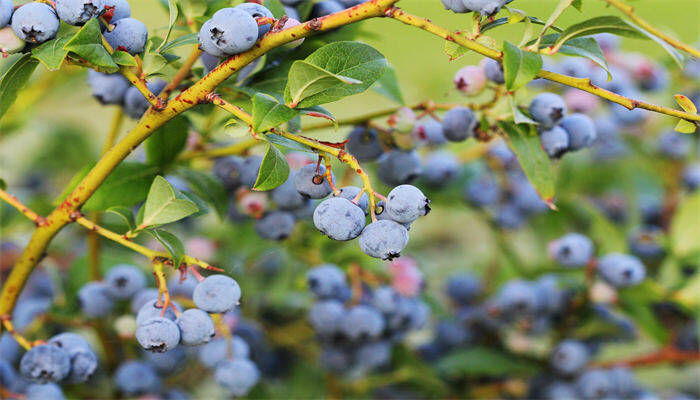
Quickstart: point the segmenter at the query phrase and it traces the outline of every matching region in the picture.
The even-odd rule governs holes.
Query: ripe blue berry
[[[401,252],[408,244],[409,236],[407,229],[403,225],[391,220],[379,220],[366,226],[359,238],[359,243],[360,247],[364,253],[370,256],[386,260],[390,260],[399,257]]]
[[[466,342],[469,338],[469,331],[466,330],[453,321],[442,321],[437,324],[436,329],[436,341],[443,346],[449,348],[457,346]]]
[[[104,9],[104,4],[103,0],[56,0],[55,6],[57,14],[60,20],[70,25],[82,25],[92,18],[97,18]]]
[[[2,360],[14,364],[19,357],[20,351],[20,346],[11,334],[5,331],[0,337],[0,354],[2,354]]]
[[[628,244],[631,251],[633,253],[637,256],[644,259],[652,259],[659,258],[665,255],[665,250],[661,243],[663,233],[659,227],[648,225],[650,226],[641,226],[633,230],[628,236]]]
[[[528,282],[517,280],[508,282],[500,288],[495,299],[496,305],[500,311],[507,315],[519,316],[523,314],[531,314],[537,309],[538,299],[536,291],[533,285]]]
[[[557,262],[563,266],[571,268],[584,267],[593,256],[594,249],[592,241],[584,235],[576,233],[570,233],[552,242],[548,246],[548,252]]]
[[[612,394],[613,389],[609,377],[605,371],[596,369],[592,369],[583,373],[576,382],[576,385],[580,395],[585,399],[602,399],[607,397]]]
[[[217,179],[224,185],[227,190],[232,191],[238,188],[241,184],[240,177],[243,164],[243,159],[239,157],[233,156],[231,157],[221,158],[216,160],[213,168],[213,172]]]
[[[323,198],[329,195],[332,191],[331,186],[324,175],[326,171],[325,167],[322,165],[317,166],[315,163],[306,165],[297,172],[294,178],[294,183],[297,190],[300,194],[308,198],[317,199]]]
[[[305,205],[306,199],[298,192],[294,183],[294,178],[297,172],[291,172],[287,180],[281,185],[273,189],[271,193],[271,199],[280,209],[287,210],[292,210],[297,209]]]
[[[137,317],[137,324],[140,325],[153,318],[159,317],[163,317],[174,321],[177,318],[173,310],[169,305],[164,314],[163,312],[163,307],[159,305],[157,298],[148,301],[138,310]]]
[[[335,196],[346,199],[352,202],[362,190],[361,188],[354,186],[347,186],[339,189],[340,193]],[[369,199],[366,193],[363,193],[357,202],[356,206],[358,207],[366,214],[368,213]]]
[[[309,311],[309,320],[315,332],[323,337],[331,338],[334,335],[339,332],[342,319],[345,317],[345,310],[341,302],[334,300],[327,300],[316,303]]]
[[[256,221],[255,225],[255,229],[258,235],[264,238],[272,240],[282,240],[288,238],[291,234],[295,225],[295,220],[294,216],[291,212],[281,211],[273,211]]]
[[[257,40],[259,32],[256,20],[247,12],[241,9],[235,8],[223,8],[216,12],[211,19],[203,24],[198,36],[201,47],[206,52],[217,57],[228,56],[241,53],[251,48]]]
[[[450,110],[444,115],[442,124],[443,128],[443,132],[447,140],[454,142],[461,142],[474,135],[474,131],[477,126],[478,122],[472,110],[465,107],[455,107]]]
[[[119,390],[128,396],[134,396],[146,394],[155,393],[160,389],[161,383],[159,378],[153,367],[147,363],[140,361],[126,361],[120,365],[115,373],[115,384]]]
[[[194,290],[197,284],[196,278],[191,274],[186,274],[185,279],[181,281],[181,277],[179,273],[176,273],[168,279],[168,286],[171,296],[177,296],[191,299]]]
[[[212,318],[204,311],[197,309],[189,309],[184,311],[180,317],[175,321],[180,331],[180,339],[182,344],[190,346],[200,345],[209,342],[214,337],[215,333],[214,324]]]
[[[142,307],[147,303],[151,301],[157,300],[159,294],[158,289],[154,288],[145,288],[138,291],[133,297],[130,306],[132,313],[137,314]]]
[[[410,185],[401,185],[394,188],[387,197],[386,210],[390,218],[396,222],[405,223],[409,223],[418,219],[419,217],[427,215],[430,211],[430,200],[426,198],[422,191],[414,186]]]
[[[237,282],[233,279],[225,275],[217,274],[209,276],[204,280],[198,284],[193,293],[193,301],[198,308],[211,313],[221,313],[233,309],[239,302],[241,295],[241,290]]]
[[[352,340],[364,341],[371,340],[378,338],[382,332],[385,326],[385,321],[383,316],[375,309],[371,307],[363,305],[357,305],[348,310],[344,318],[340,321],[340,326],[342,333]]]
[[[109,293],[106,285],[102,282],[89,282],[82,287],[78,292],[78,301],[82,311],[87,317],[93,318],[105,316],[111,312],[113,305],[113,301]]]
[[[178,347],[163,353],[144,351],[144,357],[159,373],[166,374],[170,373],[175,370],[183,364],[183,362],[187,355],[182,347]]]
[[[502,191],[499,183],[491,174],[485,173],[469,181],[464,188],[463,196],[466,201],[471,204],[478,207],[484,207],[496,204],[500,199]]]
[[[105,274],[105,282],[107,286],[107,291],[112,298],[122,300],[131,298],[137,292],[146,286],[146,280],[142,271],[136,266],[125,264],[121,264],[113,267]]]
[[[660,153],[665,157],[676,160],[681,160],[687,157],[691,150],[692,142],[689,136],[684,134],[673,131],[669,131],[659,137],[657,146]]]
[[[102,104],[121,104],[124,98],[125,93],[130,88],[130,83],[120,74],[109,74],[101,73],[91,69],[88,72],[87,80],[92,90],[93,96]]]
[[[114,28],[110,33],[110,31],[104,32],[104,37],[115,50],[122,50],[132,54],[142,53],[145,49],[145,47],[148,37],[148,28],[140,21],[131,17],[119,19],[118,21],[113,22]]]
[[[13,0],[0,0],[0,28],[2,28],[9,24],[14,11],[14,7]]]
[[[606,371],[614,394],[620,398],[626,399],[627,398],[633,398],[639,392],[640,386],[636,378],[630,369],[623,367],[616,367]]]
[[[372,306],[374,307],[385,315],[394,313],[398,308],[398,304],[400,300],[400,295],[392,286],[382,286],[372,291],[371,302]]]
[[[59,28],[59,20],[53,7],[45,3],[32,2],[23,5],[14,11],[12,15],[11,25],[14,32],[19,38],[25,41],[33,43],[42,43],[55,37]]]
[[[220,58],[213,55],[207,52],[203,52],[200,58],[202,63],[204,66],[204,70],[205,74],[207,74],[213,70],[218,66],[220,62]]]
[[[426,184],[433,187],[441,187],[446,185],[455,179],[459,173],[460,164],[456,157],[451,152],[443,151],[428,154],[424,165],[422,177]]]
[[[316,296],[322,299],[326,299],[337,298],[347,285],[346,277],[343,271],[335,265],[329,264],[325,264],[312,268],[307,274],[307,282],[310,289]]]
[[[79,383],[87,381],[92,375],[97,368],[98,360],[94,352],[86,340],[82,337],[74,333],[67,332],[56,335],[49,340],[49,344],[55,345],[62,349],[69,355],[71,364],[70,374],[67,380],[71,383]]]
[[[126,91],[124,98],[124,110],[126,114],[135,119],[140,118],[146,111],[150,107],[150,103],[136,87],[132,86]],[[155,80],[148,83],[147,84],[148,89],[156,96],[164,89],[167,84],[164,80]]]
[[[250,357],[250,349],[248,343],[236,335],[231,339],[218,338],[211,341],[200,348],[198,355],[200,362],[209,368],[214,368],[220,363],[227,360],[229,353],[233,359],[245,359]]]
[[[700,188],[700,163],[694,163],[686,166],[683,171],[683,183],[686,188],[691,191],[694,191]]]
[[[550,129],[539,132],[542,146],[549,157],[553,159],[557,159],[564,155],[569,149],[570,141],[569,136],[565,130],[558,126],[555,126]]]
[[[578,396],[575,386],[569,383],[565,382],[561,382],[557,381],[550,384],[543,390],[543,395],[545,399],[550,400],[572,399],[576,399]]]
[[[562,119],[559,124],[568,133],[569,139],[569,150],[573,151],[592,146],[597,136],[594,122],[589,116],[579,113],[575,113],[567,116]]]
[[[482,66],[487,78],[491,81],[498,84],[503,84],[505,81],[504,75],[504,71],[501,63],[497,61],[490,58],[485,58],[482,62]]]
[[[431,145],[440,145],[446,143],[447,141],[443,132],[442,124],[433,118],[431,117],[426,117],[417,122],[414,129],[414,134],[421,140],[426,142]]]
[[[127,0],[103,0],[105,6],[114,8],[112,15],[108,22],[113,23],[121,19],[128,18],[131,16],[131,8]]]
[[[68,376],[70,372],[70,358],[67,352],[57,346],[49,344],[42,344],[32,348],[24,354],[20,362],[20,371],[23,376],[33,382],[41,383],[56,382],[62,380]]]
[[[257,383],[260,377],[260,373],[256,365],[250,360],[243,358],[238,358],[231,361],[226,361],[219,364],[216,368],[214,376],[216,382],[221,386],[229,390],[235,397],[245,396]]]
[[[357,126],[352,130],[348,136],[348,141],[346,144],[346,150],[356,158],[360,162],[374,161],[383,154],[383,150],[379,141],[378,134],[376,130],[361,126]]]
[[[45,384],[31,384],[27,386],[25,395],[24,400],[65,400],[65,397],[59,385],[52,383]]]
[[[586,346],[577,340],[569,339],[558,344],[553,350],[550,357],[550,366],[558,373],[567,376],[572,376],[581,372],[588,362],[589,358],[589,352]]]
[[[563,118],[566,113],[566,106],[564,100],[556,94],[545,92],[537,95],[532,101],[529,106],[529,111],[531,118],[540,124],[541,128],[546,129],[552,128],[555,125]]]
[[[144,349],[155,352],[166,352],[176,347],[180,341],[180,332],[177,325],[171,320],[163,317],[156,317],[147,320],[138,326],[136,333],[136,337],[139,343]]]
[[[313,18],[318,18],[326,16],[335,13],[343,11],[344,7],[336,0],[322,0],[314,5],[312,10],[312,14]]]
[[[469,304],[473,301],[480,295],[483,288],[479,279],[471,274],[465,273],[464,273],[450,277],[447,282],[446,289],[447,294],[456,304],[461,305]]]
[[[318,230],[333,240],[344,241],[351,240],[360,235],[365,225],[365,215],[363,211],[349,200],[338,197],[334,197],[325,200],[316,207],[313,217],[314,224]]]
[[[418,153],[414,150],[410,151],[393,150],[379,157],[377,171],[379,179],[386,184],[393,186],[410,183],[419,177],[422,173],[422,161]]]
[[[252,188],[255,184],[259,173],[259,169],[262,163],[262,157],[258,155],[252,155],[244,159],[240,167],[239,178],[241,185],[248,188]]]
[[[601,258],[598,263],[598,271],[604,280],[616,287],[627,287],[636,285],[643,281],[646,275],[646,270],[644,266],[636,257],[625,254],[617,253],[611,253]]]
[[[244,11],[249,14],[254,18],[275,18],[271,11],[267,8],[257,3],[247,2],[248,3],[243,3],[233,8]],[[266,23],[258,26],[258,40],[264,35],[271,29],[272,25],[271,23]]]

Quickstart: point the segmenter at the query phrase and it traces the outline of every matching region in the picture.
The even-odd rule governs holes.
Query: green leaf
[[[536,133],[536,128],[532,125],[515,125],[511,123],[504,122],[500,122],[499,125],[505,132],[508,138],[508,142],[510,146],[516,154],[526,176],[544,202],[548,204],[550,208],[555,208],[553,204],[553,200],[555,193],[554,179],[552,171],[551,162],[541,145],[539,136]]]
[[[697,126],[693,123],[689,121],[681,119],[682,120],[679,120],[674,128],[675,131],[688,134],[696,132],[697,128]]]
[[[143,72],[146,76],[150,76],[155,74],[162,70],[168,64],[168,60],[162,55],[158,53],[149,51],[144,54],[143,59]]]
[[[503,17],[487,23],[481,27],[481,32],[482,34],[489,30],[490,30],[503,25],[509,24],[509,17]],[[544,25],[545,22],[535,17],[529,16],[525,19],[529,20],[530,23],[538,25]],[[561,29],[555,26],[553,26],[550,28],[558,32],[562,31]],[[522,22],[526,20],[520,21]]]
[[[192,20],[205,14],[207,10],[207,4],[206,0],[180,0],[181,7],[184,14],[188,20]]]
[[[97,190],[83,206],[81,210],[88,211],[103,211],[116,206],[121,206],[130,207],[144,200],[148,192],[148,187],[156,173],[156,169],[141,163],[133,162],[123,162],[112,172]],[[75,175],[60,198],[63,199],[70,193],[87,174],[90,170],[92,166],[88,166]]]
[[[179,14],[179,10],[177,4],[175,0],[168,0],[169,22],[168,29],[164,38],[160,46],[156,51],[160,52],[165,44],[168,40]]]
[[[459,59],[470,51],[469,49],[453,41],[445,41],[445,52],[449,57],[449,61],[453,61]],[[467,37],[460,32],[462,31],[457,31],[456,34]]]
[[[692,101],[691,99],[686,96],[681,94],[676,94],[678,95],[674,95],[674,97],[676,101],[683,109],[685,111],[689,113],[697,113],[698,111],[696,106]]]
[[[357,42],[336,42],[324,46],[317,50],[304,60],[299,60],[293,63],[289,72],[287,84],[285,91],[285,102],[295,107],[310,107],[336,101],[348,96],[363,92],[376,82],[384,73],[387,66],[387,62],[383,55],[369,45]]]
[[[75,33],[71,28],[64,28],[65,24],[60,28],[56,39],[45,42],[32,50],[32,56],[40,61],[48,70],[53,71],[58,70],[61,66],[68,52],[69,51],[63,48]]]
[[[173,49],[184,46],[188,45],[199,44],[197,33],[191,33],[179,37],[160,47],[159,52],[161,53],[165,53]]]
[[[640,39],[645,39],[646,37],[636,29],[618,17],[614,16],[600,16],[572,25],[563,31],[556,43],[558,45],[577,37],[588,36],[599,33],[609,33],[621,36]]]
[[[679,258],[689,256],[700,252],[700,191],[698,191],[683,198],[674,215],[671,225],[670,233],[671,243],[671,248],[674,255]]]
[[[146,159],[149,164],[162,168],[170,164],[176,159],[178,155],[185,147],[188,135],[188,120],[184,117],[178,116],[160,128],[147,139],[145,143]]]
[[[289,166],[284,156],[276,146],[270,143],[262,162],[257,179],[253,188],[254,190],[263,191],[270,190],[280,185],[286,181],[289,175]]]
[[[278,19],[285,15],[287,13],[286,12],[282,3],[278,0],[265,0],[263,4],[264,6],[270,10],[275,18]]]
[[[120,50],[116,50],[112,55],[112,58],[115,63],[119,65],[130,66],[136,66],[138,65],[134,57],[128,53]]]
[[[373,90],[400,105],[406,105],[400,88],[396,71],[392,66],[388,65],[385,72],[380,79],[376,81],[372,88]]]
[[[579,56],[587,58],[603,68],[608,74],[609,80],[611,77],[607,60],[599,45],[595,39],[586,37],[587,38],[576,38],[569,40],[562,45],[558,53],[574,56]],[[540,44],[540,48],[548,47],[557,42],[560,35],[558,34],[550,34],[544,36]]]
[[[338,124],[337,120],[333,114],[328,110],[320,106],[313,107],[297,109],[298,113],[302,115],[318,118],[323,118],[333,122],[336,132],[338,129]]]
[[[161,225],[177,221],[190,215],[198,211],[196,205],[190,201],[176,198],[174,190],[164,178],[160,176],[156,176],[150,189],[144,206],[143,218],[139,225],[139,229]]]
[[[310,153],[314,153],[310,148],[299,143],[281,136],[274,134],[266,134],[265,137],[268,142],[295,150]]]
[[[514,356],[506,353],[499,350],[487,347],[476,346],[465,349],[456,351],[444,357],[437,362],[436,367],[439,372],[451,378],[474,377],[482,377],[520,375],[530,375],[536,373],[539,369],[537,364],[522,357]]]
[[[64,49],[78,55],[97,67],[108,72],[117,72],[118,66],[113,60],[111,56],[103,46],[101,30],[97,19],[92,18],[65,44]]]
[[[575,0],[572,2],[572,6],[578,10],[580,13],[582,9],[582,0]]]
[[[625,233],[616,225],[607,218],[599,209],[596,205],[588,202],[582,202],[581,205],[587,212],[591,218],[590,227],[590,234],[600,254],[606,254],[616,252],[627,252],[627,243]]]
[[[526,51],[522,51],[517,47],[509,42],[505,41],[503,45],[503,54],[504,52],[503,64],[505,80],[505,85],[508,90],[512,91],[516,90],[525,85],[533,79],[542,67],[542,59],[540,54]]]
[[[518,108],[513,95],[508,95],[509,102],[513,113],[513,118],[515,123],[518,124],[524,123],[529,124],[537,124],[537,122],[531,119],[526,115]]]
[[[192,192],[186,191],[175,191],[176,197],[180,199],[188,200],[194,203],[197,207],[198,211],[190,216],[191,218],[195,218],[209,213],[211,211],[207,203],[199,196]]]
[[[258,133],[267,131],[288,121],[297,115],[297,112],[291,108],[279,103],[274,97],[263,93],[256,93],[252,100],[253,108],[252,116],[253,120],[252,129]]]
[[[10,67],[6,69],[4,73],[0,77],[0,119],[4,115],[17,98],[19,90],[25,85],[31,76],[39,62],[31,57],[29,54],[25,54],[14,61]]]
[[[645,302],[641,302],[636,297],[620,295],[618,301],[619,305],[623,311],[633,319],[642,329],[659,343],[667,343],[669,331],[657,318],[651,308],[651,303]]]
[[[643,38],[651,39],[663,48],[671,57],[682,70],[684,67],[684,61],[685,57],[677,49],[660,38],[647,31],[641,27],[628,20],[624,20],[625,23],[637,31],[641,34]]]
[[[162,229],[150,229],[145,231],[155,238],[158,242],[162,244],[171,256],[173,261],[173,266],[178,266],[181,264],[185,254],[184,251],[184,247],[182,243],[176,236],[169,232]]]
[[[209,175],[199,171],[187,168],[179,168],[176,173],[187,180],[195,194],[213,206],[220,218],[223,219],[227,216],[228,208],[228,200],[226,190],[220,181],[214,178]]]
[[[560,0],[552,13],[547,20],[544,26],[540,35],[544,35],[548,29],[552,26],[568,7],[571,6],[574,0]]]
[[[117,215],[122,218],[127,225],[129,231],[136,230],[136,224],[134,216],[132,211],[129,207],[119,206],[115,206],[107,209],[106,212],[113,213]]]

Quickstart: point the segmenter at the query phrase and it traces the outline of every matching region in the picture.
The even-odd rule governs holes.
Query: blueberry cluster
[[[456,13],[460,13],[477,12],[484,16],[490,17],[498,13],[503,6],[511,2],[513,0],[441,0],[446,10],[450,10]]]
[[[320,363],[334,373],[357,377],[389,363],[391,356],[393,344],[401,340],[409,331],[422,328],[426,324],[429,314],[428,306],[416,297],[403,296],[392,287],[384,285],[373,288],[363,287],[361,298],[356,302],[351,302],[351,290],[347,283],[345,274],[337,265],[325,264],[312,268],[307,275],[307,284],[317,300],[310,310],[308,318],[322,347]]]
[[[147,98],[134,86],[130,84],[128,80],[118,73],[111,74],[88,70],[87,82],[91,89],[94,97],[102,104],[107,105],[118,105],[122,107],[126,115],[132,118],[137,119],[141,117],[148,109],[151,105]],[[151,93],[157,96],[162,92],[166,85],[166,82],[160,79],[151,79],[146,85]]]

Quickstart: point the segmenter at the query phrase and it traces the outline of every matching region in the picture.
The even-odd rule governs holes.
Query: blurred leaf
[[[689,113],[697,113],[698,111],[696,106],[692,101],[691,99],[686,96],[681,94],[676,94],[678,95],[674,95],[674,97],[676,101],[683,109],[685,111]]]
[[[572,2],[572,6],[578,10],[579,12],[582,11],[582,0],[575,0]]]
[[[252,127],[254,132],[265,132],[288,121],[298,114],[296,111],[280,103],[272,96],[262,93],[256,93],[252,100],[253,108],[252,116],[253,120]]]
[[[624,232],[617,226],[612,223],[595,205],[587,202],[580,203],[587,211],[591,219],[590,234],[598,249],[598,254],[606,254],[616,252],[627,252],[627,243]]]
[[[550,159],[544,151],[540,143],[540,139],[536,132],[536,128],[532,125],[515,125],[511,123],[504,122],[500,122],[499,125],[505,132],[508,138],[508,142],[510,146],[516,154],[526,176],[544,202],[553,208],[553,201],[555,193],[554,180],[551,163]]]
[[[127,225],[130,232],[136,228],[136,224],[132,210],[128,207],[120,206],[115,206],[107,209],[106,212],[113,213],[117,215],[122,218]]]
[[[558,53],[574,56],[579,56],[584,57],[592,61],[604,69],[608,74],[609,80],[612,76],[609,70],[607,60],[599,45],[595,39],[586,37],[587,38],[576,38],[569,40],[562,45]],[[558,34],[551,34],[543,36],[540,47],[543,48],[551,46],[556,43],[560,35]]]
[[[112,58],[115,63],[119,65],[130,66],[136,66],[138,65],[134,57],[125,51],[117,50],[112,54]]]
[[[382,76],[387,66],[387,62],[383,55],[369,45],[357,42],[336,42],[324,46],[317,50],[304,60],[295,61],[289,72],[288,81],[285,90],[285,102],[295,107],[310,107],[336,101],[348,96],[364,92]]]
[[[700,296],[698,295],[700,292],[700,273],[696,272],[694,276],[689,280],[683,288],[674,293],[673,298],[676,301],[688,307],[696,310],[700,302]]]
[[[449,57],[449,61],[453,61],[458,59],[467,54],[470,50],[463,46],[453,41],[445,41],[445,52]],[[456,34],[461,36],[468,37],[462,31],[457,31]]]
[[[697,126],[693,123],[686,120],[680,119],[674,128],[674,130],[680,133],[683,133],[688,134],[693,133],[697,130]]]
[[[184,46],[188,45],[199,44],[197,33],[189,33],[191,34],[186,34],[175,39],[163,45],[159,50],[160,53],[165,53],[173,49]]]
[[[228,200],[226,190],[220,181],[203,172],[187,168],[179,168],[176,173],[187,180],[195,194],[206,201],[207,203],[211,204],[221,219],[223,219],[227,216],[228,208]]]
[[[7,184],[4,179],[0,178],[0,190],[6,190],[7,188]]]
[[[188,121],[184,116],[179,116],[174,118],[160,128],[149,137],[145,143],[146,159],[149,164],[162,168],[170,164],[176,159],[178,155],[185,147],[188,135]]]
[[[92,18],[65,44],[64,49],[80,56],[93,65],[112,73],[117,71],[119,67],[113,60],[112,57],[103,46],[101,30],[97,19]]]
[[[539,369],[537,364],[524,358],[508,354],[496,349],[477,346],[456,351],[446,356],[439,360],[436,366],[437,370],[443,374],[451,378],[476,377],[492,377],[510,375],[530,375],[535,373]]]
[[[37,59],[50,71],[58,70],[61,66],[68,52],[64,47],[73,36],[75,33],[72,29],[64,28],[67,25],[62,25],[55,39],[43,43],[32,50],[32,57]]]
[[[184,14],[188,20],[192,20],[196,17],[202,16],[206,13],[207,7],[206,0],[179,0]]]
[[[270,190],[280,185],[286,181],[289,175],[289,166],[284,156],[278,148],[273,144],[269,142],[268,148],[262,162],[257,179],[253,188],[254,190],[261,191]]]
[[[176,236],[169,232],[162,229],[149,229],[145,231],[161,243],[171,256],[173,261],[173,266],[179,266],[182,262],[184,255],[184,247],[181,241]]]
[[[161,44],[158,49],[155,50],[158,52],[160,52],[165,44],[168,40],[179,14],[179,10],[177,4],[174,0],[168,0],[168,4],[169,20],[168,29],[164,38]]]
[[[151,186],[144,207],[143,218],[139,224],[139,228],[158,226],[177,221],[190,215],[198,211],[196,205],[190,201],[176,198],[174,190],[168,182],[162,176],[156,176]]]
[[[542,58],[540,54],[522,50],[509,42],[505,41],[503,45],[503,65],[505,80],[505,85],[508,90],[513,91],[522,87],[533,79],[542,67]]]
[[[642,36],[642,38],[647,38],[652,40],[665,49],[666,51],[676,63],[680,69],[684,69],[684,61],[685,57],[674,47],[663,40],[647,31],[630,21],[624,19],[624,22],[634,29],[638,31]]]
[[[694,193],[689,195],[682,199],[680,204],[677,208],[674,216],[671,222],[670,234],[672,251],[675,256],[681,258],[700,252],[700,190]]]
[[[620,296],[618,303],[621,309],[635,321],[643,331],[653,338],[658,344],[667,343],[669,333],[665,326],[657,319],[651,308],[651,304],[640,300],[632,296]]]
[[[600,33],[609,33],[630,38],[645,39],[648,38],[638,30],[631,26],[620,18],[615,16],[600,16],[572,25],[564,30],[555,44],[558,45],[577,37],[594,35]]]
[[[388,65],[382,77],[374,83],[371,88],[378,93],[386,97],[400,105],[405,105],[404,99],[401,90],[396,72],[396,71],[392,66]]]
[[[7,68],[0,78],[0,119],[4,115],[17,98],[19,90],[25,85],[31,76],[39,62],[31,57],[29,54],[25,54],[13,62],[9,68]]]
[[[263,5],[271,11],[273,15],[276,19],[279,19],[286,14],[283,4],[278,0],[264,0],[264,1]]]

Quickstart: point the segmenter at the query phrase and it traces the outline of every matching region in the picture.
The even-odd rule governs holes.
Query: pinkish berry
[[[454,82],[457,89],[469,96],[473,96],[479,94],[485,89],[487,81],[486,75],[483,69],[479,66],[466,66],[458,71],[455,75]]]

